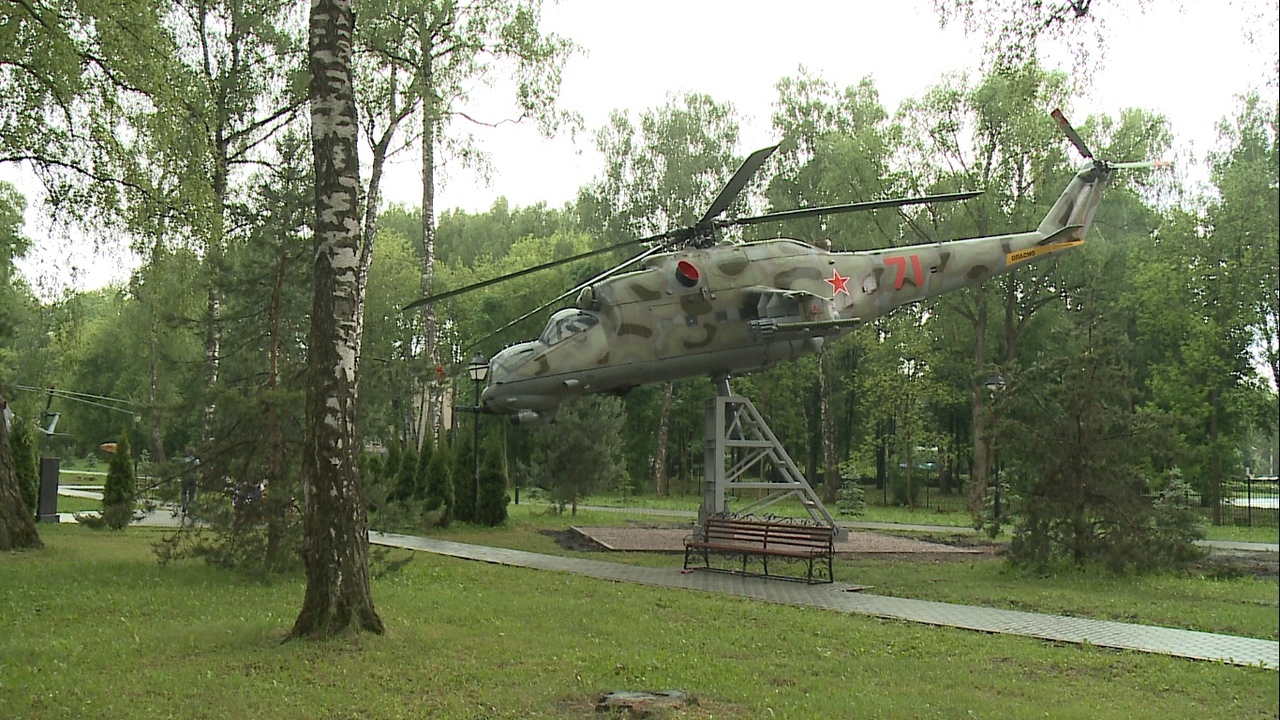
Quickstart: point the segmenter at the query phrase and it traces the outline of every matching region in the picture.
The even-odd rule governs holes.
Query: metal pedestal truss
[[[726,494],[733,489],[757,489],[766,491],[762,497],[735,510],[736,515],[760,514],[765,508],[793,497],[797,498],[813,522],[835,528],[838,540],[847,537],[847,530],[840,528],[798,468],[749,399],[731,394],[726,378],[717,378],[718,395],[707,402],[705,418],[704,478],[704,498],[699,511],[699,525],[705,525],[706,518],[727,512]]]

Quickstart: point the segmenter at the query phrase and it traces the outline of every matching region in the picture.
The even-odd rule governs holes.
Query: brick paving
[[[684,572],[679,568],[648,568],[596,560],[556,556],[391,533],[370,532],[371,543],[417,550],[463,559],[581,575],[606,580],[727,594],[761,601],[813,607],[935,625],[1153,653],[1232,664],[1280,668],[1280,643],[1274,641],[1160,627],[890,597],[850,591],[847,583],[808,585],[789,581],[713,572]]]

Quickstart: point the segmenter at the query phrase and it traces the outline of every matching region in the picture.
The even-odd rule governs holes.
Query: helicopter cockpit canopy
[[[599,319],[595,314],[575,308],[567,308],[556,312],[550,318],[546,327],[538,339],[548,346],[552,346],[576,334],[595,326],[599,323]]]

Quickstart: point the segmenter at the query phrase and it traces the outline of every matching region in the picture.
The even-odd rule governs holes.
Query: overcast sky
[[[919,96],[949,72],[975,70],[980,60],[981,38],[967,38],[958,26],[941,30],[929,0],[865,1],[655,0],[626,3],[596,0],[567,0],[545,7],[543,28],[572,39],[583,49],[566,67],[560,105],[582,114],[586,130],[573,142],[567,136],[545,141],[531,126],[476,130],[481,146],[491,157],[494,169],[488,185],[466,169],[448,168],[438,188],[438,207],[485,211],[499,195],[520,206],[543,201],[558,208],[603,168],[592,138],[614,109],[629,109],[633,116],[664,103],[669,96],[695,91],[734,105],[741,118],[741,155],[776,141],[769,127],[776,82],[803,66],[842,88],[872,76],[886,108],[892,113],[904,98]],[[1081,120],[1092,111],[1116,115],[1122,107],[1142,107],[1167,114],[1179,143],[1174,157],[1201,159],[1216,143],[1215,123],[1235,110],[1234,96],[1257,87],[1274,97],[1276,62],[1280,49],[1274,0],[1235,0],[1229,3],[1153,0],[1146,12],[1112,7],[1128,4],[1118,1],[1101,5],[1107,38],[1106,53],[1087,93],[1069,109],[1069,116]],[[39,221],[39,207],[29,210],[26,233],[42,245],[24,265],[25,273],[48,294],[59,283],[90,287],[127,275],[122,256],[95,258],[84,252],[69,255],[66,240],[49,240],[58,233]],[[391,169],[385,189],[387,199],[417,206],[422,192],[417,158],[406,157]],[[504,117],[503,93],[478,90],[474,113],[489,120]],[[0,179],[18,180],[31,200],[30,180],[0,166]],[[1066,53],[1056,53],[1058,68],[1068,71]]]

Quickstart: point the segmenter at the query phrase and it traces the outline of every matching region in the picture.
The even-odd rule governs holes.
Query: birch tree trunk
[[[433,61],[435,24],[429,7],[424,7],[419,34],[422,63],[423,106],[422,133],[422,257],[421,290],[424,298],[433,293],[434,281],[435,247],[434,198],[434,151],[440,123],[440,102],[435,86],[435,77]],[[422,379],[424,398],[418,444],[419,450],[429,440],[434,443],[439,437],[442,421],[444,388],[435,369],[441,364],[438,344],[437,321],[434,303],[422,305],[422,313],[426,364],[426,370]]]
[[[666,383],[663,387],[661,410],[654,461],[654,466],[656,477],[656,492],[658,496],[665,496],[669,494],[667,462],[670,428],[670,416],[674,387],[673,383]]]
[[[149,315],[149,402],[151,411],[150,428],[150,436],[152,445],[153,459],[158,463],[163,464],[167,462],[167,457],[163,441],[163,431],[161,425],[161,414],[158,397],[158,371],[157,324],[155,302],[153,297]]]
[[[307,581],[303,604],[290,637],[331,635],[349,629],[384,632],[383,624],[374,607],[369,584],[367,519],[354,444],[354,403],[357,337],[359,212],[359,167],[356,116],[351,70],[354,15],[350,0],[311,0],[309,62],[312,141],[316,180],[314,283],[308,348],[306,418],[302,468],[304,538],[302,552]]]
[[[820,402],[820,427],[822,458],[824,467],[822,501],[827,504],[833,504],[838,498],[838,493],[841,484],[836,447],[836,423],[832,414],[830,398],[831,388],[829,377],[831,370],[831,358],[825,346],[818,357],[818,367]]]
[[[976,309],[970,318],[975,334],[974,357],[974,375],[971,381],[971,410],[973,450],[972,467],[968,502],[971,515],[977,523],[983,512],[990,470],[990,456],[987,434],[987,412],[983,393],[985,378],[982,374],[987,371],[986,350],[986,336],[988,321],[988,308],[985,294],[980,289],[975,291]]]

